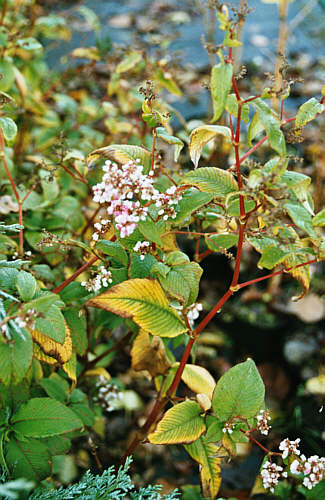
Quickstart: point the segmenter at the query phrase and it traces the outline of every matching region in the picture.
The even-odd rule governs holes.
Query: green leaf
[[[211,74],[210,84],[211,88],[211,93],[213,102],[214,114],[211,122],[218,120],[222,114],[225,108],[227,100],[228,95],[232,85],[232,81],[233,69],[232,64],[226,64],[223,62],[221,62],[217,65],[213,66]]]
[[[60,402],[50,398],[32,398],[25,404],[20,407],[18,411],[13,416],[11,420],[12,430],[17,433],[26,437],[46,437],[63,434],[74,431],[83,427],[82,423],[75,413]]]
[[[9,290],[14,290],[16,289],[15,285],[17,277],[19,272],[17,269],[11,268],[1,268],[0,271],[0,289]]]
[[[128,264],[128,256],[124,249],[120,243],[115,241],[114,242],[107,240],[99,240],[96,245],[96,248],[103,252],[106,255],[110,255],[108,256],[112,257],[120,262],[125,266],[129,265]]]
[[[260,409],[264,401],[265,390],[263,382],[253,360],[247,358],[247,361],[236,365],[227,371],[218,381],[213,395],[212,404],[214,412],[219,420],[226,421],[231,418],[239,415],[245,418],[249,418],[255,416]]]
[[[214,167],[202,167],[196,170],[188,172],[184,177],[182,181],[183,184],[188,184],[197,187],[201,191],[211,193],[216,197],[223,197],[230,193],[238,190],[238,186],[233,176],[230,172]]]
[[[306,102],[299,107],[298,111],[296,116],[295,123],[296,134],[300,134],[302,129],[306,124],[314,119],[316,115],[325,111],[325,106],[319,102],[316,98],[311,98]]]
[[[2,130],[5,140],[10,143],[14,140],[17,134],[18,129],[16,124],[11,118],[7,117],[0,117],[0,127]]]
[[[14,83],[15,79],[14,67],[12,63],[6,60],[2,59],[1,61],[0,59],[0,76],[1,74],[0,83],[0,91],[4,91],[5,92],[9,90],[13,83]]]
[[[20,271],[18,274],[16,281],[16,286],[20,296],[24,302],[27,302],[33,298],[37,287],[37,284],[35,279],[32,274],[25,271]]]
[[[215,252],[219,252],[223,249],[227,249],[232,247],[237,244],[238,240],[238,234],[228,233],[219,233],[221,234],[216,234],[208,236],[205,237],[205,241],[208,248],[213,251]]]
[[[154,335],[165,337],[174,337],[188,330],[186,326],[179,317],[176,311],[169,306],[169,303],[162,289],[157,280],[145,279],[132,279],[114,286],[107,291],[87,302],[87,305],[101,308],[123,317],[130,318],[141,327]]]
[[[43,47],[42,46],[38,41],[38,40],[32,37],[28,37],[26,38],[22,38],[17,40],[17,44],[22,48],[25,50],[29,51],[42,50]]]
[[[138,229],[147,241],[156,243],[159,247],[163,247],[163,243],[161,237],[164,233],[166,229],[166,224],[163,220],[159,220],[155,222],[147,216],[147,219],[138,223]]]
[[[196,365],[190,364],[186,364],[183,372],[181,378],[184,383],[194,392],[198,394],[202,393],[207,395],[211,400],[213,393],[216,383],[214,379],[208,371],[203,367]],[[179,366],[179,362],[175,362],[173,366]]]
[[[69,390],[69,385],[66,380],[61,377],[58,374],[54,373],[47,378],[42,378],[39,382],[39,384],[50,398],[55,399],[63,403],[65,403],[67,399]]]
[[[274,113],[271,109],[261,98],[258,98],[253,101],[251,101],[251,105],[255,108],[259,116],[260,121],[262,122],[266,130],[268,138],[269,144],[271,148],[278,152],[279,156],[285,156],[286,152],[286,144],[284,135],[280,128],[281,123],[278,117]]]
[[[226,105],[226,109],[232,116],[237,117],[238,113],[238,102],[235,94],[229,94],[227,98]],[[249,123],[249,106],[247,103],[242,105],[241,118],[245,123]]]
[[[213,199],[214,195],[210,193],[205,193],[197,190],[197,189],[192,188],[185,191],[183,195],[181,200],[179,200],[175,208],[177,214],[175,219],[172,221],[176,223],[182,222],[185,218],[189,216],[201,207],[209,203]]]
[[[39,332],[49,337],[56,342],[63,344],[64,342],[66,333],[65,328],[64,318],[62,313],[58,307],[54,305],[51,305],[46,312],[46,318],[37,318],[35,322],[35,329]]]
[[[227,200],[226,207],[227,214],[231,216],[240,216],[240,202],[239,197],[237,194],[236,196],[232,196]],[[245,213],[249,212],[255,208],[256,204],[254,200],[244,198],[244,205]]]
[[[47,477],[51,474],[51,458],[46,446],[38,440],[34,439],[25,439],[22,441],[11,435],[10,441],[5,444],[5,459],[8,465],[13,478],[19,478],[23,477],[29,479],[39,482]]]
[[[0,381],[6,386],[19,383],[25,376],[32,362],[33,354],[33,345],[30,333],[23,329],[10,327],[11,341],[6,343],[0,341]]]
[[[287,202],[283,205],[289,215],[293,221],[297,226],[305,231],[309,236],[315,237],[316,234],[313,228],[313,220],[310,214],[303,205],[297,202]]]
[[[314,226],[325,226],[325,208],[324,208],[313,217],[312,222]]]
[[[167,411],[159,422],[155,431],[149,434],[148,437],[149,442],[156,444],[165,444],[190,443],[199,437],[205,430],[205,425],[203,417],[201,416],[202,410],[200,406],[195,401],[185,401],[176,405]]]
[[[87,403],[74,403],[69,406],[77,415],[85,426],[91,426],[95,423],[95,418],[94,414],[90,408]]]
[[[222,126],[216,125],[204,125],[196,128],[191,132],[190,137],[189,150],[191,159],[195,166],[197,168],[203,146],[213,139],[218,135],[222,135],[230,140],[231,140],[231,132],[229,127]]]
[[[85,314],[80,315],[80,311],[79,307],[75,308],[67,309],[64,313],[64,317],[70,329],[73,347],[81,357],[84,355],[88,346],[87,330],[87,326]]]
[[[311,178],[305,175],[298,172],[290,171],[285,171],[280,178],[280,182],[285,184],[295,195],[300,202],[312,216],[314,215],[313,208],[313,202],[309,194],[309,187],[311,182]]]
[[[254,146],[252,144],[253,139],[258,135],[265,130],[265,126],[263,124],[260,120],[259,115],[260,114],[256,113],[250,122],[247,135],[247,143],[250,147]]]
[[[40,169],[39,173],[41,180],[41,184],[45,200],[48,201],[54,201],[57,197],[59,194],[60,189],[56,179],[53,173],[46,171],[48,170]]]
[[[257,265],[260,268],[265,268],[270,270],[285,260],[289,256],[291,252],[282,250],[278,245],[270,245],[264,249],[262,255]]]
[[[177,162],[180,153],[184,145],[183,141],[182,141],[177,137],[169,135],[165,128],[161,127],[157,127],[156,130],[156,135],[161,139],[171,145],[174,145],[174,161]]]
[[[142,260],[141,256],[137,254],[133,254],[131,257],[131,263],[128,274],[130,278],[147,278],[151,276],[151,267],[158,261],[150,254],[146,254]],[[128,279],[128,276],[125,278]]]
[[[161,85],[169,91],[169,92],[178,96],[182,96],[182,92],[176,83],[171,76],[169,72],[164,72],[162,68],[158,67],[154,72],[154,79],[158,81]]]
[[[42,438],[40,442],[44,444],[47,448],[50,454],[53,456],[66,454],[69,450],[71,445],[71,443],[70,439],[64,436],[60,436],[56,435],[51,437],[46,438]]]
[[[211,499],[215,498],[219,490],[221,482],[221,469],[220,464],[223,459],[217,456],[220,452],[220,446],[216,446],[215,444],[207,442],[204,437],[201,437],[194,442],[185,446],[185,448],[192,458],[200,464],[200,473],[203,496]]]
[[[139,52],[133,51],[124,58],[117,66],[115,70],[116,73],[119,74],[124,73],[131,70],[135,68],[140,61],[142,60],[142,56],[141,52]]]
[[[179,266],[188,264],[190,261],[189,257],[184,253],[180,251],[172,251],[174,252],[169,252],[166,257],[166,264],[170,266]]]
[[[171,295],[186,305],[190,305],[196,300],[198,293],[200,280],[203,270],[197,263],[192,262],[187,264],[173,267],[169,272],[166,277],[163,276],[159,276],[159,280],[163,288]]]

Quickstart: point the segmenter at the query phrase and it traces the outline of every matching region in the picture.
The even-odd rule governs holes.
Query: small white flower
[[[282,456],[283,460],[287,458],[289,454],[294,454],[299,456],[300,454],[300,450],[298,449],[300,441],[302,441],[298,437],[295,441],[291,441],[287,438],[280,443],[279,447],[280,451],[283,451]]]

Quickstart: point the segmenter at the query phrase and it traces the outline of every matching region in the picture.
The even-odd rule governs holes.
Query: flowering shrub
[[[300,141],[305,126],[325,112],[324,97],[310,99],[299,107],[295,116],[286,117],[284,106],[292,82],[282,81],[281,88],[267,86],[259,95],[243,95],[233,64],[233,48],[241,44],[236,38],[243,12],[237,12],[237,21],[232,20],[225,5],[213,1],[224,42],[214,49],[219,62],[213,66],[210,78],[213,119],[175,136],[166,104],[154,90],[164,87],[178,96],[180,91],[171,74],[146,59],[146,71],[152,70],[156,87],[148,79],[135,95],[125,95],[125,84],[117,83],[121,74],[134,71],[139,79],[142,57],[138,50],[123,56],[106,85],[110,98],[127,114],[136,113],[136,132],[121,144],[113,141],[125,128],[120,116],[115,116],[108,102],[101,104],[76,87],[69,97],[56,90],[58,83],[46,81],[43,70],[35,98],[27,90],[40,63],[27,54],[43,49],[36,37],[55,33],[59,24],[63,38],[68,28],[50,16],[26,27],[27,38],[9,38],[0,70],[5,77],[0,82],[3,105],[0,125],[1,176],[5,193],[5,224],[0,224],[0,383],[0,463],[8,477],[24,477],[38,482],[50,476],[53,462],[69,450],[72,438],[86,436],[104,413],[126,408],[127,389],[107,371],[113,354],[122,346],[130,345],[131,367],[154,380],[156,399],[121,460],[126,461],[142,441],[163,445],[180,444],[199,465],[202,490],[204,497],[215,499],[220,489],[222,460],[236,456],[238,444],[253,442],[266,454],[260,474],[264,490],[276,493],[279,480],[300,481],[307,491],[319,485],[324,475],[324,459],[314,455],[308,458],[300,454],[299,441],[282,440],[277,453],[265,447],[255,436],[268,436],[270,415],[265,406],[265,385],[251,357],[227,370],[216,380],[204,366],[188,362],[203,331],[231,297],[248,286],[288,273],[302,288],[297,300],[308,293],[310,282],[309,266],[324,259],[325,209],[315,212],[309,176],[294,170],[286,139]],[[204,258],[214,253],[226,255],[234,261],[232,277],[224,294],[202,318],[203,306],[198,300]],[[245,246],[259,253],[258,267],[266,272],[243,282],[240,274]],[[213,141],[231,153],[229,164],[216,166],[207,152]],[[2,4],[6,30],[17,22],[13,2]],[[173,164],[168,167],[157,151],[158,139],[172,152]],[[110,132],[109,146],[103,146],[104,136],[95,124],[104,118]],[[99,47],[75,53],[97,61],[101,56]],[[185,253],[181,240],[185,236],[196,242],[194,252]],[[61,129],[70,132],[68,146],[59,138]],[[99,470],[102,466],[95,446],[89,445]],[[12,99],[17,100],[26,117],[15,109]],[[189,157],[179,157],[187,141]],[[21,15],[27,16],[29,2],[25,1]],[[266,159],[256,155],[267,145]],[[185,396],[180,387],[181,381],[188,388]],[[180,358],[176,347],[185,347]],[[113,330],[121,336],[114,341]],[[133,126],[125,129],[132,135]]]

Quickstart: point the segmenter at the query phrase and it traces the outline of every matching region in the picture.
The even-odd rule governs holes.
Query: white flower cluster
[[[269,429],[272,427],[268,425],[268,421],[272,420],[271,419],[270,415],[268,410],[260,410],[259,416],[258,414],[257,417],[257,427],[261,433],[261,434],[266,435],[268,435]]]
[[[194,325],[194,321],[198,318],[200,313],[203,309],[203,307],[201,303],[194,303],[188,308],[187,317],[191,327]]]
[[[87,281],[82,281],[81,284],[83,286],[89,291],[92,292],[90,291],[98,292],[101,288],[102,287],[108,287],[111,282],[112,284],[112,275],[110,271],[106,270],[104,266],[100,266],[98,274],[97,273],[95,277],[91,278]]]
[[[291,441],[287,438],[280,443],[279,448],[281,452],[282,450],[282,458],[285,459],[287,458],[289,454],[294,454],[299,456],[300,455],[299,444],[301,440],[298,437],[295,441]]]
[[[224,433],[232,434],[233,432],[234,424],[230,423],[231,422],[226,422],[223,429],[222,430],[223,434]]]
[[[273,494],[274,488],[278,483],[280,477],[287,477],[287,472],[283,472],[283,467],[269,461],[266,461],[262,467],[261,475],[263,483],[264,489],[269,489]]]
[[[104,174],[101,182],[93,187],[94,195],[93,200],[99,203],[106,204],[108,217],[114,220],[117,228],[120,232],[121,238],[129,236],[136,228],[139,221],[146,219],[148,212],[148,203],[144,205],[140,202],[148,202],[154,204],[159,210],[158,215],[166,220],[170,217],[175,219],[176,215],[173,205],[177,204],[181,197],[177,192],[174,185],[164,193],[160,193],[154,186],[154,182],[153,178],[154,172],[150,170],[149,175],[143,174],[143,166],[139,164],[141,160],[131,161],[121,166],[107,159],[103,167]],[[92,239],[99,239],[96,236]]]
[[[145,256],[149,251],[150,247],[150,242],[146,241],[140,242],[142,241],[138,241],[134,247],[134,249],[133,247],[134,252],[140,252],[140,260],[144,260]]]
[[[25,314],[21,317],[19,316],[15,318],[15,323],[16,323],[18,327],[23,328],[27,326],[32,329],[35,327],[35,322],[37,315],[37,313],[35,309],[32,308],[27,310]]]
[[[116,402],[122,398],[122,394],[117,386],[108,382],[104,376],[99,376],[96,385],[98,389],[98,394],[96,398],[95,396],[95,401],[98,401],[102,407],[104,409],[109,412],[114,411]]]
[[[303,454],[300,458],[293,461],[290,466],[290,470],[292,474],[304,474],[303,485],[309,489],[311,489],[317,484],[324,479],[325,475],[325,458],[317,455],[312,456],[307,459]]]
[[[105,232],[107,232],[110,226],[110,221],[106,219],[101,219],[100,222],[96,222],[93,227],[97,230],[93,233],[92,238],[94,241],[98,241],[99,238],[101,234],[105,234]]]

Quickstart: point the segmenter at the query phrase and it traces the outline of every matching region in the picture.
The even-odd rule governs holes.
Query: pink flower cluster
[[[143,173],[143,167],[140,163],[140,160],[132,161],[120,166],[113,162],[107,160],[103,167],[104,174],[101,182],[93,187],[94,196],[93,200],[98,203],[105,204],[109,219],[114,220],[122,238],[129,236],[136,228],[139,222],[146,219],[148,212],[148,205],[153,204],[159,209],[158,216],[165,220],[176,217],[176,213],[173,206],[182,198],[177,192],[174,185],[164,193],[160,193],[154,186],[153,171],[151,170],[148,175]],[[92,238],[98,240],[98,235]]]

